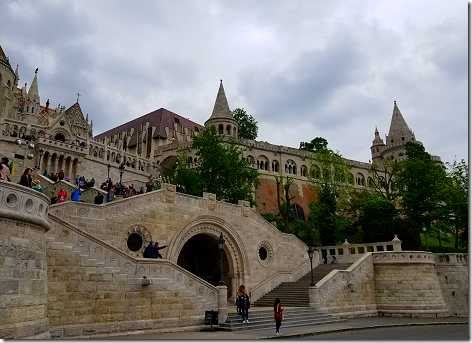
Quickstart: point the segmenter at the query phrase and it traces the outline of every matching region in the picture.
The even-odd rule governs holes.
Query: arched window
[[[363,174],[361,173],[357,173],[356,176],[356,184],[359,186],[365,186],[365,178]]]
[[[237,135],[237,130],[235,126],[233,129],[233,135],[236,139]]]
[[[218,130],[219,134],[223,134],[224,133],[224,129],[222,124],[220,124],[218,128]]]
[[[56,140],[60,141],[65,142],[65,137],[63,133],[57,133],[54,138],[54,140]]]
[[[301,206],[295,203],[294,203],[290,205],[291,214],[292,216],[295,221],[298,220],[300,220],[305,221],[305,217],[303,209]]]
[[[300,175],[306,177],[307,171],[307,167],[303,165],[302,164],[300,171]]]
[[[279,165],[278,161],[274,161],[276,160],[272,161],[272,172],[278,172],[279,170]]]
[[[293,174],[296,175],[296,165],[294,161],[292,160],[287,160],[286,164],[285,165],[285,172],[289,174]]]
[[[229,137],[231,134],[231,126],[229,125],[227,125],[226,129],[226,133]]]
[[[188,157],[188,163],[191,164],[193,160],[192,157]]]

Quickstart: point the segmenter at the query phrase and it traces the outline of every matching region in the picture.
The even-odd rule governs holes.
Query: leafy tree
[[[453,232],[455,236],[455,248],[458,248],[459,236],[459,231],[464,229],[468,232],[468,166],[463,159],[459,162],[455,160],[452,164],[446,163],[447,168],[445,181],[440,192],[441,197],[440,218],[444,221],[443,230]]]
[[[265,213],[260,215],[269,222],[271,223],[275,221],[277,225],[277,229],[281,230],[282,232],[284,228],[284,224],[282,220],[271,212],[269,213]]]
[[[256,140],[258,133],[258,129],[257,122],[252,116],[247,114],[245,110],[240,108],[236,108],[232,113],[234,118],[238,123],[239,128],[238,129],[238,139],[245,139]]]
[[[445,171],[433,161],[422,145],[412,142],[406,142],[405,147],[407,156],[407,160],[401,162],[396,178],[397,187],[403,214],[408,218],[414,221],[419,225],[424,221],[427,226],[437,217],[441,201],[440,192],[443,188],[445,180]]]
[[[327,145],[328,147],[328,141],[325,139],[321,137],[316,137],[310,142],[300,142],[300,146],[299,149],[314,152],[325,150],[328,150]]]
[[[185,186],[187,194],[201,196],[203,191],[203,186],[202,181],[198,172],[195,168],[191,168],[190,164],[188,160],[187,154],[185,152],[178,155],[175,166],[170,170],[164,172],[162,178],[164,182],[173,184],[178,185]]]
[[[336,241],[335,233],[336,225],[336,195],[329,185],[327,185],[318,196],[318,203],[310,202],[308,205],[310,209],[310,220],[314,223],[315,227],[318,232],[321,243],[324,246],[328,246],[335,245]]]
[[[374,161],[371,166],[370,170],[372,177],[371,181],[367,184],[369,188],[380,196],[388,200],[394,200],[398,198],[398,189],[395,185],[394,180],[398,173],[400,169],[400,163],[392,159],[394,158],[387,158],[379,162]]]
[[[293,178],[287,176],[285,182],[283,180],[283,176],[276,176],[277,193],[279,212],[282,216],[284,220],[284,229],[287,234],[289,231],[289,222],[291,210],[291,200],[293,200],[294,196],[290,197],[289,192],[290,187],[293,183]],[[280,197],[280,188],[284,189],[283,190],[284,197]]]
[[[200,136],[194,137],[192,148],[196,150],[196,155],[202,160],[196,170],[201,182],[203,191],[216,194],[217,199],[235,203],[239,200],[245,200],[250,201],[253,206],[255,201],[252,196],[252,189],[259,186],[258,171],[250,166],[248,162],[244,159],[241,148],[237,145],[234,139],[225,140],[223,136],[218,134],[214,127],[210,126]]]
[[[394,203],[389,200],[382,198],[377,198],[370,200],[365,203],[362,216],[359,218],[359,222],[362,227],[364,235],[364,242],[370,243],[388,241],[394,238],[391,232],[391,225],[397,214]]]

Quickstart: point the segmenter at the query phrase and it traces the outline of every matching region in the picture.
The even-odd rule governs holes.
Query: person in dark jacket
[[[275,299],[274,306],[274,319],[276,322],[276,335],[280,335],[280,329],[282,318],[282,313],[283,309],[281,306],[280,300],[278,297]]]
[[[65,175],[64,174],[63,170],[61,170],[58,174],[58,178],[59,180],[63,180]]]
[[[19,184],[26,187],[31,188],[32,186],[32,177],[31,179],[32,169],[30,168],[26,168],[22,176],[21,177]]]
[[[156,242],[153,248],[152,250],[151,248],[151,257],[154,258],[163,258],[161,254],[160,255],[159,250],[166,248],[167,246],[165,245],[161,247],[159,247],[159,243],[157,242]]]
[[[243,293],[240,298],[240,305],[242,312],[243,319],[243,323],[249,324],[248,317],[248,310],[250,307],[250,301],[248,293],[247,295],[247,290],[244,290]]]
[[[106,201],[109,202],[113,201],[115,196],[115,188],[113,187],[112,186],[110,190],[109,190],[107,194]]]
[[[103,204],[103,200],[104,198],[103,193],[102,195],[99,191],[94,199],[94,204]]]

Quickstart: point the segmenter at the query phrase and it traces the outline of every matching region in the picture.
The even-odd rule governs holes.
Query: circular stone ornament
[[[257,258],[259,262],[263,267],[267,267],[271,265],[273,258],[273,249],[270,243],[266,241],[261,241],[258,246],[256,251],[257,255]]]

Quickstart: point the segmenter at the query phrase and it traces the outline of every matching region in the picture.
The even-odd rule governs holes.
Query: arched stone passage
[[[211,235],[205,234],[198,234],[191,237],[184,245],[178,256],[177,264],[202,279],[215,286],[217,285],[220,279],[220,258],[217,239]],[[225,284],[227,285],[229,294],[233,293],[231,286],[231,279],[229,271],[229,266],[227,254],[223,254],[223,273]]]
[[[167,258],[174,263],[178,263],[181,252],[185,252],[184,247],[188,241],[190,249],[194,243],[190,241],[192,237],[199,235],[209,236],[209,238],[198,238],[196,242],[204,242],[203,246],[199,247],[199,250],[206,249],[206,244],[212,244],[210,238],[214,240],[214,245],[222,232],[225,242],[225,251],[224,255],[227,260],[227,271],[223,270],[227,278],[228,296],[232,298],[238,286],[245,283],[245,279],[249,274],[249,266],[246,248],[236,230],[229,224],[221,218],[210,216],[199,216],[188,223],[181,229],[177,231],[168,244],[169,248]]]

